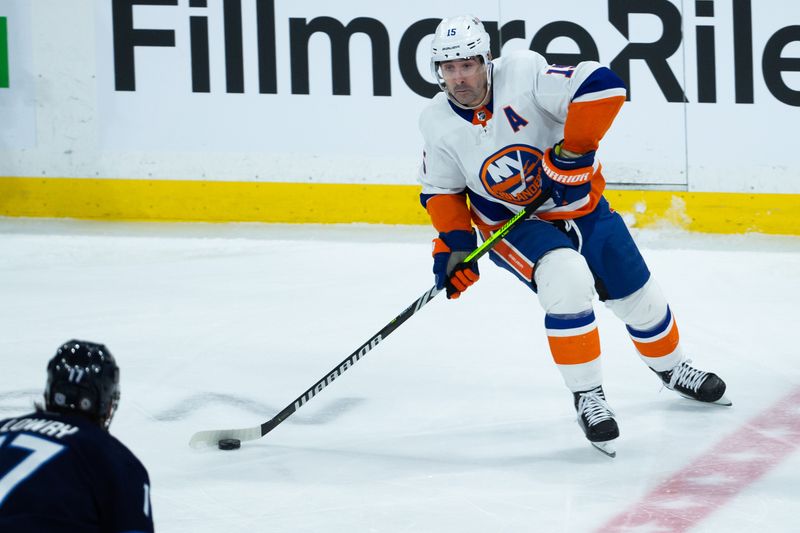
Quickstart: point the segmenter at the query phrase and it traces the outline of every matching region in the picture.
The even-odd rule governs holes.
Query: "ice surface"
[[[685,469],[700,459],[706,470],[715,464],[715,450],[760,418],[773,416],[775,403],[800,388],[796,330],[800,316],[800,237],[714,236],[662,231],[635,234],[649,265],[671,302],[685,347],[698,367],[715,371],[727,381],[733,408],[697,405],[667,391],[637,357],[623,325],[600,303],[596,307],[604,356],[605,391],[622,428],[615,460],[602,456],[586,442],[576,422],[571,397],[549,355],[541,311],[535,296],[509,275],[482,259],[482,279],[457,302],[438,297],[269,435],[232,451],[189,449],[188,440],[197,430],[255,426],[275,415],[432,286],[429,228],[393,226],[167,225],[0,219],[0,417],[23,414],[42,393],[46,362],[60,343],[73,337],[105,342],[122,368],[122,402],[111,430],[141,458],[150,471],[157,531],[178,532],[578,532],[598,530],[623,512],[654,509],[651,493],[671,496],[656,502],[657,516],[673,517],[669,530],[716,531],[796,531],[800,488],[800,408],[783,413],[784,434],[758,436],[789,448],[779,459],[765,446],[766,470],[733,487],[725,472],[694,473]],[[664,483],[680,472],[709,488],[672,494]],[[658,531],[657,525],[645,523],[619,531]],[[705,504],[711,514],[692,512]]]

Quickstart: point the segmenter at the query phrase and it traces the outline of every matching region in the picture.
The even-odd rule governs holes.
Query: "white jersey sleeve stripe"
[[[584,94],[573,99],[574,103],[600,100],[611,97],[616,97],[620,96],[624,97],[628,94],[624,88],[612,88],[605,90]]]

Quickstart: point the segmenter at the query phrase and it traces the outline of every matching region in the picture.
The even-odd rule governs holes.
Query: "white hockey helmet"
[[[491,88],[491,73],[492,67],[490,49],[490,37],[480,20],[476,17],[471,15],[461,15],[443,19],[437,27],[431,46],[431,70],[434,78],[452,102],[462,108],[470,109],[457,101],[448,91],[439,66],[440,62],[481,57],[486,69],[487,79],[487,98]],[[482,102],[478,107],[486,102]]]

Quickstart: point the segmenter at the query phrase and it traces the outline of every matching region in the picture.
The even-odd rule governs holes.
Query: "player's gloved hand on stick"
[[[561,142],[546,150],[542,160],[542,168],[544,172],[543,181],[543,190],[548,191],[556,206],[567,205],[589,194],[591,187],[591,180],[598,168],[595,162],[595,151],[591,151],[584,154],[567,154],[562,148]]]
[[[473,261],[468,264],[461,263],[477,246],[477,237],[475,231],[456,230],[444,233],[440,233],[438,238],[434,239],[433,256],[434,260],[433,271],[437,290],[446,289],[447,299],[457,299],[462,292],[479,279],[479,272],[477,262]]]

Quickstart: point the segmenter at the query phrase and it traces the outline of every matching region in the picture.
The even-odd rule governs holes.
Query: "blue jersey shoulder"
[[[627,89],[624,82],[620,77],[607,67],[601,66],[592,72],[583,82],[578,89],[573,97],[575,99],[587,94],[600,92],[611,89]]]
[[[146,469],[127,447],[92,421],[83,417],[39,411],[22,416],[0,421],[0,531],[110,531],[153,531],[149,502],[149,479]]]

